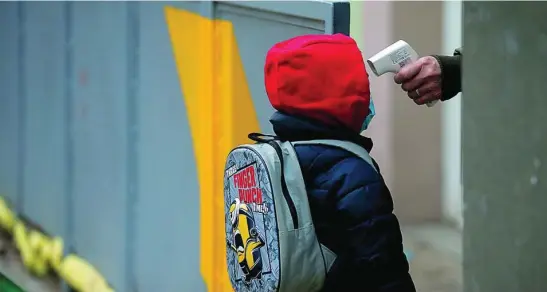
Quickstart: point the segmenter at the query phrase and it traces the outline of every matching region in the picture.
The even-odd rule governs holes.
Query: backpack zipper
[[[284,172],[284,162],[282,150],[278,143],[273,140],[266,142],[274,148],[279,158],[281,167],[280,170],[282,192],[289,209],[292,218],[293,224],[294,229],[298,229],[298,219],[297,212],[295,204],[290,195],[286,184]]]

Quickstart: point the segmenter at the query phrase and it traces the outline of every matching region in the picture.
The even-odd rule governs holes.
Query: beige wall
[[[440,105],[433,108],[416,106],[392,80],[392,74],[378,78],[371,75],[371,89],[377,110],[377,114],[366,134],[373,138],[375,145],[372,154],[379,164],[395,200],[396,212],[403,223],[439,220],[441,216],[441,184]],[[352,2],[352,33],[357,39],[365,57],[369,57],[381,49],[402,38],[413,46],[419,54],[424,55],[442,52],[442,2],[368,1],[366,2]]]

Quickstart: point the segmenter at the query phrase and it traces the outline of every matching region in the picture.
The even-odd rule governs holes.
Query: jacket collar
[[[299,141],[319,139],[331,139],[349,141],[357,144],[363,147],[369,152],[371,151],[373,144],[371,139],[363,136],[349,129],[339,126],[332,126],[326,125],[318,121],[307,118],[286,114],[278,111],[274,113],[270,119],[274,132],[281,140],[288,141]]]

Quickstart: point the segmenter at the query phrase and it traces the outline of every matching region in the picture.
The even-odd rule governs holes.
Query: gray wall
[[[544,292],[547,286],[547,236],[545,224],[547,220],[547,123],[546,119],[547,99],[547,31],[547,2],[464,2],[464,38],[462,120],[464,204],[464,272],[465,292]]]
[[[440,113],[441,103],[432,108],[416,106],[393,80],[392,73],[377,78],[370,72],[371,92],[376,106],[377,114],[365,134],[374,139],[374,147],[371,154],[378,161],[385,179],[392,192],[395,202],[395,211],[403,223],[413,223],[427,221],[437,221],[441,219],[441,158]],[[362,12],[362,17],[357,24],[356,16],[352,18],[352,30],[367,58],[400,39],[407,41],[420,55],[439,54],[442,50],[442,2],[422,1],[365,1],[352,3],[353,13],[357,6]],[[361,35],[357,34],[355,29],[361,25]]]
[[[417,106],[408,97],[397,85],[392,85],[398,88],[393,92],[395,100],[393,110],[394,119],[393,124],[394,173],[395,179],[393,190],[397,201],[398,213],[404,221],[435,221],[441,219],[441,184],[440,107],[442,106],[439,102],[435,107]],[[433,54],[439,54],[442,50],[442,1],[399,1],[393,3],[393,35],[396,40],[402,39],[408,42],[422,56]]]
[[[100,2],[92,3],[78,2],[8,3],[0,3],[0,62],[0,97],[2,104],[0,118],[0,130],[3,136],[0,145],[0,192],[8,197],[17,210],[51,234],[63,237],[70,251],[75,251],[95,265],[119,291],[129,291],[129,285],[138,287],[143,291],[152,291],[157,281],[153,279],[158,266],[167,274],[159,286],[168,291],[184,283],[197,290],[203,290],[198,270],[200,254],[183,250],[198,250],[199,226],[192,223],[199,220],[198,209],[189,204],[187,198],[197,198],[198,187],[193,168],[194,162],[184,105],[180,97],[180,87],[161,5],[148,3]],[[186,232],[164,232],[175,227]],[[196,4],[185,3],[186,7],[197,9]],[[171,216],[159,216],[160,212]]]

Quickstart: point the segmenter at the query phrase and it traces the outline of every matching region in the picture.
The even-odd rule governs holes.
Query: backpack
[[[339,140],[318,140],[291,142],[281,141],[275,136],[253,133],[248,137],[258,143],[238,146],[229,153],[225,164],[224,187],[225,221],[228,271],[232,286],[237,291],[270,292],[268,291],[293,292],[319,291],[322,287],[328,272],[337,257],[334,253],[318,242],[310,211],[305,185],[294,145],[309,144],[323,144],[341,148],[353,153],[374,167],[368,152],[363,148],[353,143]]]

